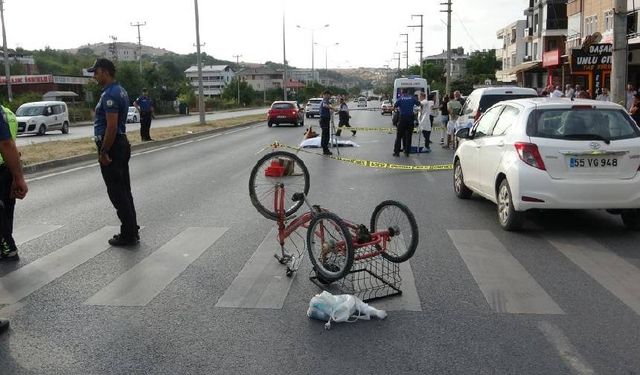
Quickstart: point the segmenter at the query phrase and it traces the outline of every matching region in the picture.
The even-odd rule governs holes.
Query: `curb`
[[[201,137],[225,131],[231,129],[251,126],[257,124],[265,122],[263,121],[254,121],[256,122],[245,123],[223,128],[213,129],[197,133],[183,135],[162,140],[132,145],[132,152],[151,149],[174,143]],[[91,161],[93,162],[97,162],[97,153],[89,153],[66,158],[39,163],[26,166],[23,166],[23,173],[28,175],[46,171],[48,170]]]

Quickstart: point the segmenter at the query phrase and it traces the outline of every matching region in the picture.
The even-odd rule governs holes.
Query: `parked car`
[[[67,106],[65,102],[57,101],[42,101],[38,102],[23,103],[15,112],[18,123],[18,127],[17,134],[34,134],[43,135],[48,131],[55,130],[59,130],[64,134],[69,133],[69,115]]]
[[[130,106],[128,109],[127,119],[127,123],[135,123],[139,122],[140,118],[140,115],[138,109],[134,106]]]
[[[364,97],[359,97],[357,101],[357,107],[367,107],[367,99]]]
[[[381,107],[381,114],[384,115],[385,113],[392,114],[393,110],[393,106],[391,102],[388,100],[386,100],[382,102]]]
[[[309,99],[305,107],[305,114],[306,118],[312,118],[315,116],[319,116],[320,114],[320,105],[323,99],[321,98],[313,98]]]
[[[475,89],[470,95],[466,97],[458,121],[458,128],[471,127],[476,120],[490,107],[499,102],[505,100],[524,98],[537,97],[537,93],[535,89],[510,86],[503,87],[488,87]]]
[[[295,126],[303,126],[304,122],[304,110],[294,101],[274,101],[268,111],[268,127],[272,127],[274,124],[279,125],[285,123],[292,124]]]
[[[453,179],[454,191],[459,198],[465,199],[476,193],[497,204],[498,221],[504,230],[516,230],[522,225],[526,211],[533,209],[606,209],[610,212],[620,214],[626,227],[640,230],[640,129],[621,105],[609,102],[589,100],[571,100],[537,98],[501,101],[487,110],[472,128],[460,129],[456,135],[462,140],[455,154]]]

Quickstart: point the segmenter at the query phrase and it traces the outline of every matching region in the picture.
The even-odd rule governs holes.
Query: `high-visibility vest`
[[[14,113],[8,108],[1,105],[2,109],[3,115],[5,121],[9,126],[11,136],[14,141],[16,138],[18,126],[18,122],[16,117]],[[2,155],[0,155],[0,164],[4,164],[4,158],[3,160]]]

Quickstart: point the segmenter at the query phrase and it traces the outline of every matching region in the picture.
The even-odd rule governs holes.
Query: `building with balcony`
[[[211,66],[202,66],[203,93],[205,97],[216,97],[220,96],[225,87],[231,82],[235,75],[234,71],[227,65],[211,65]],[[185,74],[190,83],[194,87],[194,91],[198,94],[198,89],[199,85],[198,78],[198,67],[194,65],[185,70]]]
[[[451,50],[451,79],[454,80],[459,79],[466,74],[466,64],[471,55],[465,53],[463,47],[459,47]],[[428,56],[423,59],[425,63],[432,63],[432,64],[445,66],[445,73],[446,75],[447,54],[447,50],[442,50],[444,51],[440,54]]]
[[[496,56],[497,60],[502,62],[502,69],[496,72],[496,81],[506,83],[516,82],[517,78],[515,74],[510,74],[510,71],[524,62],[526,43],[523,37],[526,24],[526,20],[519,20],[497,31],[497,38],[502,40],[503,44],[502,48],[496,50]]]
[[[263,92],[272,89],[277,89],[282,88],[283,76],[283,71],[274,69],[274,68],[267,66],[259,66],[255,67],[245,68],[238,71],[237,76],[242,80],[246,82],[256,91]]]

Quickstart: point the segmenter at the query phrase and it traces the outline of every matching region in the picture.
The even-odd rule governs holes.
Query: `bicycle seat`
[[[298,192],[300,193],[294,193],[292,196],[292,200],[296,202],[299,201],[303,201],[305,197],[304,193]]]

